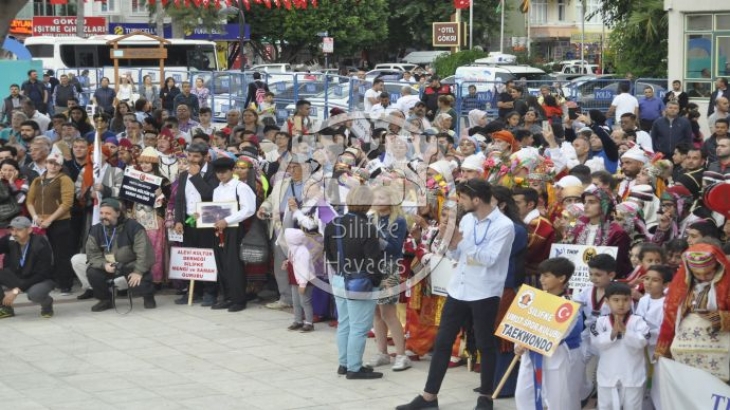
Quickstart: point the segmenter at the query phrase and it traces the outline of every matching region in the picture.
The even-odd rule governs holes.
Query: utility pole
[[[156,31],[157,35],[164,38],[164,11],[163,6],[161,1],[157,1],[155,4]]]
[[[76,34],[79,37],[85,37],[84,29],[85,25],[84,23],[85,17],[85,9],[84,11],[85,4],[84,0],[76,0],[76,5],[77,9]]]

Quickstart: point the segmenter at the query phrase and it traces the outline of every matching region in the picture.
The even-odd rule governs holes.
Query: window
[[[131,1],[132,13],[139,14],[148,14],[147,4],[147,0],[133,0]]]
[[[557,5],[558,21],[562,21],[561,22],[565,21],[566,9],[566,7],[565,0],[558,0]]]
[[[686,16],[684,25],[685,29],[685,57],[684,76],[686,91],[690,97],[705,97],[709,96],[713,87],[712,83],[715,78],[730,75],[730,14],[697,14]]]
[[[112,13],[116,11],[117,10],[116,5],[116,0],[106,0],[105,2],[101,2],[101,12],[104,13]]]
[[[580,22],[583,11],[582,8],[585,3],[585,23],[602,23],[602,17],[599,12],[601,7],[601,0],[580,0],[575,2],[576,6],[576,15],[579,16],[575,19]],[[597,13],[591,17],[590,16],[595,13]]]
[[[530,24],[543,24],[547,23],[547,11],[548,9],[547,0],[532,0],[530,10]]]

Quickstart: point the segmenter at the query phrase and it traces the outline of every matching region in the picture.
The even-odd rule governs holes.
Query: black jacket
[[[269,88],[267,84],[266,84],[261,80],[256,80],[253,82],[248,84],[247,91],[247,95],[244,106],[246,108],[248,108],[251,102],[256,102],[256,93],[259,88],[263,88],[267,92],[269,92]]]
[[[365,214],[348,213],[342,217],[338,217],[325,227],[324,248],[327,260],[336,272],[349,274],[365,272],[376,275],[380,278],[383,273],[381,269],[381,261],[384,253],[381,251],[376,226],[370,222]],[[338,250],[337,239],[341,234],[343,238],[343,253],[342,258],[344,265],[340,270],[339,263],[340,255]]]
[[[671,158],[677,145],[684,143],[688,145],[692,145],[692,140],[693,136],[690,121],[684,117],[677,117],[670,121],[666,116],[658,119],[654,122],[650,133],[654,150],[657,153],[662,152],[666,158]]]
[[[187,171],[180,174],[177,193],[175,199],[175,222],[184,224],[188,216],[186,209],[185,187],[188,182],[193,184],[200,194],[203,202],[208,202],[212,201],[213,191],[220,184],[210,163],[204,176],[202,172],[190,178]]]
[[[128,271],[145,274],[149,272],[155,262],[155,254],[144,227],[134,220],[121,217],[115,227],[105,227],[101,222],[91,227],[85,249],[90,267],[103,269],[106,262],[105,253],[106,241],[111,240],[111,249],[116,262],[123,264]]]
[[[722,96],[730,100],[730,87],[729,87],[722,91],[718,89],[713,92],[712,93],[710,97],[708,106],[707,117],[708,117],[714,113],[716,101],[718,97],[718,93],[724,95]]]
[[[11,234],[0,238],[0,254],[5,254],[4,263],[4,268],[13,272],[17,276],[18,280],[17,286],[24,292],[30,287],[53,277],[53,254],[50,243],[45,237],[31,234],[25,259],[25,263],[23,267],[20,266],[23,251],[19,243],[11,239]]]

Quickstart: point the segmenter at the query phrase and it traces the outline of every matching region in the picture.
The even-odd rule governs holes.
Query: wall
[[[664,8],[667,12],[668,22],[669,27],[668,34],[668,44],[673,45],[682,45],[677,47],[672,46],[668,47],[668,78],[670,82],[676,79],[682,79],[685,61],[685,51],[686,47],[684,37],[684,18],[686,13],[698,14],[704,12],[730,12],[730,2],[711,0],[694,0],[690,1],[682,0],[664,0]],[[702,114],[706,114],[709,100],[705,98],[701,99],[692,99],[692,102],[697,103]],[[700,121],[703,133],[706,137],[710,135],[706,121]]]
[[[39,74],[39,78],[42,78],[43,67],[41,61],[27,61],[5,60],[0,60],[0,72],[4,74],[0,78],[0,95],[3,98],[7,97],[10,85],[16,83],[20,85],[23,82],[27,80],[27,71],[31,69],[37,70]]]

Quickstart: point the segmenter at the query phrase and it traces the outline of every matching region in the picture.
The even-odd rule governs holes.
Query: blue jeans
[[[344,276],[334,275],[331,280],[338,316],[337,342],[339,357],[339,366],[346,366],[348,371],[356,372],[360,370],[368,334],[373,324],[373,318],[376,304],[376,300],[370,300],[348,299],[344,297]]]

